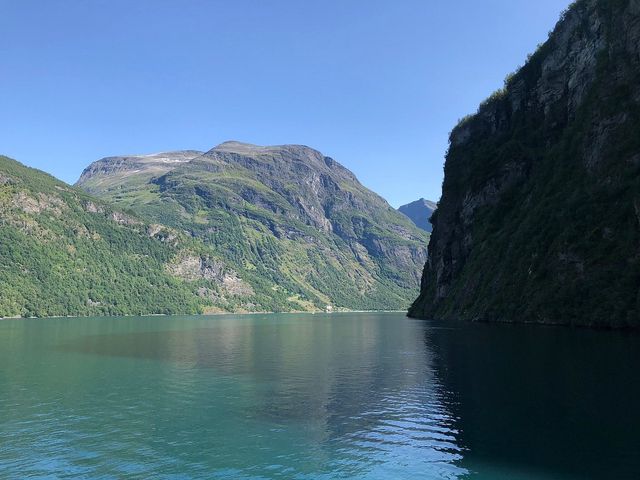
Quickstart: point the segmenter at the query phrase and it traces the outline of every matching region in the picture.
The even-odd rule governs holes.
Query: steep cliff
[[[433,219],[434,229],[422,281],[421,293],[409,312],[413,317],[620,327],[640,327],[640,0],[580,0],[569,8],[548,38],[520,70],[506,79],[504,88],[482,104],[476,114],[461,121],[452,132],[446,162],[442,197]]]
[[[128,209],[152,221],[184,231],[213,248],[223,261],[251,285],[256,294],[246,301],[259,305],[279,294],[282,298],[280,310],[323,308],[327,305],[355,309],[396,309],[408,307],[419,284],[429,236],[377,195],[360,184],[354,174],[334,160],[311,148],[299,145],[259,146],[235,142],[227,142],[185,161],[184,151],[158,155],[172,160],[160,163],[147,157],[112,157],[98,161],[87,168],[78,182],[78,186],[111,202],[119,208]]]

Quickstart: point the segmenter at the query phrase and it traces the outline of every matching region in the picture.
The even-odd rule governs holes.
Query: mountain
[[[437,205],[435,202],[422,198],[420,199],[400,207],[399,206],[398,210],[412,220],[413,223],[421,229],[432,233],[432,226],[429,220],[436,209]]]
[[[420,295],[410,310],[410,316],[433,318],[614,327],[640,327],[640,99],[640,0],[579,0],[566,11],[548,39],[516,73],[506,78],[505,87],[483,103],[476,114],[462,120],[452,131],[446,163],[442,198],[432,220],[434,227]]]
[[[213,272],[214,261],[206,248],[185,235],[164,226],[146,223],[129,213],[116,209],[40,171],[26,167],[16,161],[0,156],[0,316],[41,316],[146,314],[161,313],[197,313],[214,305],[198,293],[202,288],[226,292],[229,284],[237,289],[240,282],[234,272],[222,267]],[[191,281],[182,279],[178,266],[185,257],[202,259],[204,273]]]
[[[249,310],[278,295],[278,309],[315,309],[329,306],[356,309],[403,309],[408,307],[419,285],[420,273],[426,257],[429,236],[377,195],[361,185],[351,172],[334,160],[308,147],[297,145],[270,146],[265,147],[236,142],[226,142],[206,152],[172,152],[147,156],[110,157],[96,161],[84,171],[77,186],[111,203],[117,208],[132,211],[148,221],[170,226],[211,247],[221,261],[252,288],[254,294],[241,306]]]

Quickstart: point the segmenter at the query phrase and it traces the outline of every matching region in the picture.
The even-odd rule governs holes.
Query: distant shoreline
[[[68,318],[121,318],[140,317],[144,318],[153,317],[169,317],[182,316],[203,317],[214,316],[235,315],[239,316],[248,315],[290,315],[294,314],[299,315],[332,315],[337,314],[360,313],[407,313],[407,310],[341,310],[330,312],[320,311],[305,311],[273,312],[266,311],[264,312],[214,312],[198,314],[153,314],[131,315],[98,315],[93,317],[89,316],[76,316],[72,315],[62,316],[32,317],[13,316],[9,317],[0,317],[0,321],[4,320],[33,319],[38,319],[42,320]]]

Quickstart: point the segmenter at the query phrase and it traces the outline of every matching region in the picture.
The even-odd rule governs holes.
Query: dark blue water
[[[323,479],[336,478],[531,479],[640,478],[640,336],[630,334],[558,328],[443,324],[408,319],[400,314],[338,314],[330,315],[295,315],[19,320],[0,321],[0,478],[172,478]]]

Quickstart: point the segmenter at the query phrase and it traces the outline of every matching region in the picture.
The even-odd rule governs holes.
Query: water
[[[640,335],[559,328],[443,324],[408,319],[400,314],[334,314],[195,317],[105,318],[0,321],[0,478],[172,478],[323,479],[336,478],[531,479],[640,478]]]

